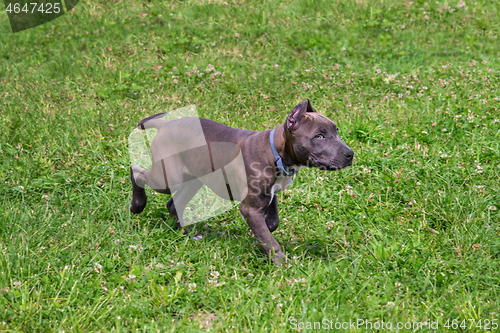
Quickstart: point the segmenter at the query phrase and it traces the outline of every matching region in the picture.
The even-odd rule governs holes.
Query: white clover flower
[[[102,272],[102,266],[100,264],[96,263],[94,266],[94,271],[99,274],[100,273]]]

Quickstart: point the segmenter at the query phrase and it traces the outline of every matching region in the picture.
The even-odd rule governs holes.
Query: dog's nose
[[[352,160],[354,155],[354,152],[351,150],[348,151],[343,153],[344,157],[348,160]]]

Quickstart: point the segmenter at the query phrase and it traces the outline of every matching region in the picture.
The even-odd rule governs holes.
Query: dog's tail
[[[153,139],[157,132],[151,129],[157,129],[161,128],[162,124],[166,121],[160,118],[167,113],[159,113],[143,119],[139,122],[137,126],[130,134],[128,139],[129,143],[129,151],[131,164],[139,166],[145,169],[150,169],[151,167],[152,159],[150,150],[150,146]]]
[[[145,118],[138,123],[137,127],[143,130],[147,129],[148,128],[153,128],[153,127],[157,128],[156,123],[156,122],[151,120],[158,118],[159,118],[166,114],[167,113],[159,113]]]

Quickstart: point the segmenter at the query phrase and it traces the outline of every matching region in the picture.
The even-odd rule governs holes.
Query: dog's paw
[[[276,266],[281,267],[287,269],[289,268],[289,264],[288,266],[289,261],[283,253],[278,253],[272,258],[273,262]]]
[[[130,211],[130,212],[134,214],[138,214],[142,212],[144,210],[145,206],[146,205],[135,205],[132,203],[131,202]]]

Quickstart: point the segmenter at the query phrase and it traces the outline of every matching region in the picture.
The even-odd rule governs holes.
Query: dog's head
[[[339,170],[351,165],[353,160],[354,153],[340,138],[336,124],[331,120],[315,111],[308,100],[298,104],[288,116],[285,123],[285,133],[287,143],[292,150],[295,158],[301,165],[308,166],[313,166],[323,170]]]

